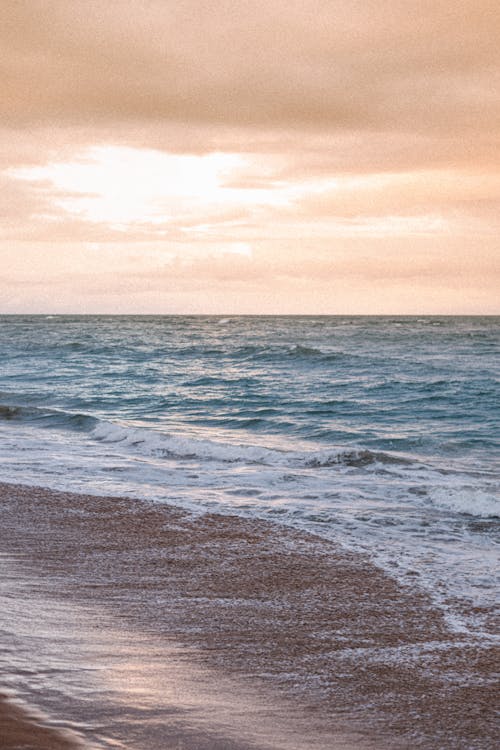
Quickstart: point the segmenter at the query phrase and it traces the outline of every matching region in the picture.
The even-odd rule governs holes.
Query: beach
[[[47,721],[37,720],[30,747],[44,747],[40,732],[70,732],[84,747],[163,748],[397,748],[495,748],[494,701],[495,650],[484,642],[449,630],[441,613],[413,585],[401,586],[360,554],[351,553],[313,535],[263,521],[211,513],[192,514],[178,508],[137,500],[83,495],[3,483],[0,488],[3,637],[2,680],[17,700],[35,708]],[[19,710],[2,703],[3,723],[26,733],[30,725]],[[69,747],[68,734],[47,747]]]
[[[497,750],[500,659],[500,324],[499,3],[485,2],[201,0],[3,0],[0,29],[2,73],[0,161],[0,750]]]
[[[0,729],[1,747],[5,750],[15,750],[19,748],[36,748],[40,750],[73,750],[80,745],[65,737],[63,732],[55,731],[41,723],[39,717],[35,717],[23,711],[17,706],[0,696]]]

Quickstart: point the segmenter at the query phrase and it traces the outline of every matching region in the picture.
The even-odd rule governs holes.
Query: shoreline
[[[424,593],[401,587],[362,556],[341,550],[326,540],[269,522],[212,514],[193,516],[180,508],[143,501],[75,494],[19,485],[0,484],[0,538],[16,604],[30,591],[39,596],[38,611],[54,610],[54,600],[84,614],[64,630],[64,637],[77,641],[87,629],[90,650],[100,641],[103,650],[117,648],[104,638],[116,627],[126,635],[116,637],[130,662],[142,643],[135,676],[152,642],[163,654],[146,679],[158,674],[167,659],[173,672],[191,673],[193,685],[207,674],[208,693],[199,696],[197,740],[176,716],[176,742],[187,748],[291,747],[290,725],[299,747],[434,748],[491,750],[495,747],[493,649],[451,632]],[[229,695],[240,693],[242,700],[235,703],[231,737],[203,717],[203,700],[208,706],[211,690],[219,695],[218,710],[223,713]],[[268,740],[263,729],[251,738],[252,725],[260,722],[268,726]],[[299,734],[307,729],[309,745],[300,744]],[[180,644],[188,652],[176,653],[171,644]],[[132,684],[125,702],[136,700]],[[152,706],[162,691],[146,697]],[[242,705],[253,719],[245,724]]]

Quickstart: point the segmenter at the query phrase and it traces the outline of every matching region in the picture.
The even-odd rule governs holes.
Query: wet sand
[[[401,587],[362,556],[349,553],[317,537],[265,522],[213,514],[193,516],[177,508],[124,499],[94,497],[0,484],[0,523],[3,611],[10,613],[2,628],[0,686],[3,679],[18,696],[82,739],[87,747],[118,747],[139,750],[189,749],[298,748],[424,748],[428,750],[493,750],[497,743],[494,709],[498,652],[471,635],[450,632],[442,616],[410,578],[408,587]]]
[[[76,746],[54,731],[37,723],[33,718],[26,714],[17,707],[0,698],[0,739],[2,750],[19,750],[19,748],[38,748],[38,750],[72,750]]]

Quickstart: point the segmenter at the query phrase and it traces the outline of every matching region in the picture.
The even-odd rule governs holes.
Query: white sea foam
[[[278,460],[279,452],[261,447],[250,445],[225,443],[216,441],[174,436],[170,434],[144,428],[124,426],[104,421],[98,424],[92,431],[92,436],[97,440],[107,443],[120,443],[138,451],[143,454],[159,457],[183,459],[196,459],[226,462],[274,463]]]
[[[476,488],[464,486],[459,488],[453,487],[433,487],[429,495],[429,499],[432,504],[438,507],[450,510],[456,513],[485,518],[493,518],[500,517],[500,497]]]
[[[247,443],[229,442],[196,438],[189,436],[182,437],[152,429],[123,425],[107,421],[101,421],[91,431],[92,438],[105,443],[120,443],[145,455],[168,458],[187,459],[196,459],[226,463],[244,463],[288,467],[301,467],[309,469],[319,469],[342,465],[354,467],[362,467],[377,463],[403,465],[411,463],[408,459],[401,455],[368,450],[361,447],[347,450],[341,446],[324,449],[313,449],[301,451],[271,448]]]

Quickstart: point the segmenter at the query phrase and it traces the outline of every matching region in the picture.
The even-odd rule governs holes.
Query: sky
[[[109,0],[2,0],[0,35],[0,313],[415,314],[500,314],[500,13],[496,0]]]

